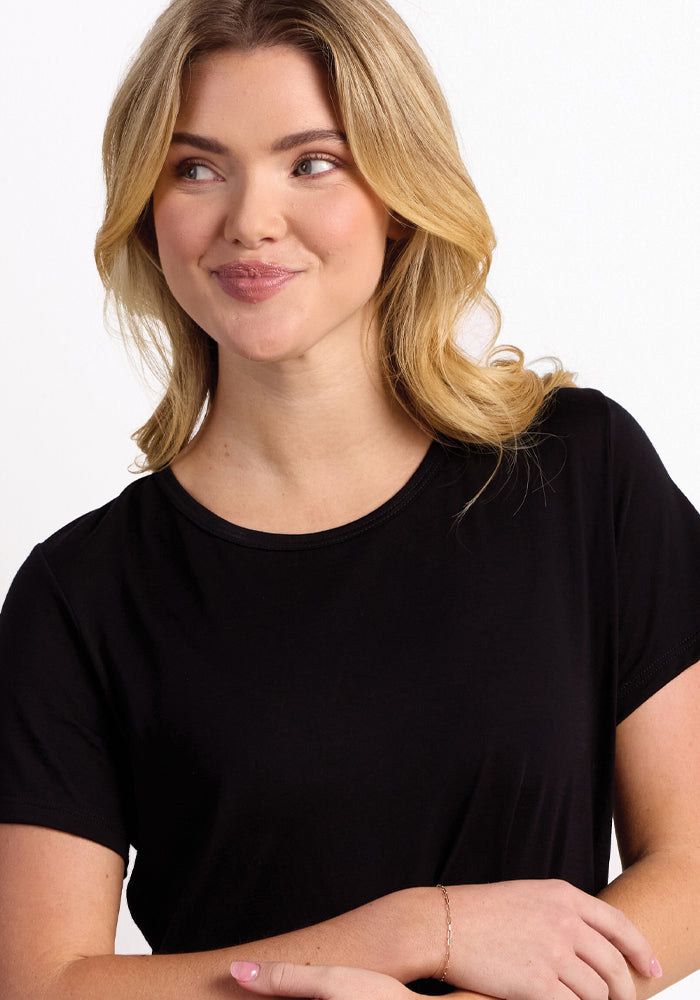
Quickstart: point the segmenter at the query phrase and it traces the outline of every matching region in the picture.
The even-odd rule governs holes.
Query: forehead
[[[219,132],[223,130],[236,132],[251,138],[262,133],[276,137],[287,132],[321,127],[338,128],[339,124],[330,94],[327,76],[309,55],[292,46],[278,45],[245,52],[227,49],[205,56],[193,63],[183,82],[183,95],[175,130]]]

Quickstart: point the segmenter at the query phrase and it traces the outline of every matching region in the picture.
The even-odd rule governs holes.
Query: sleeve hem
[[[696,630],[675,646],[666,654],[646,666],[633,681],[622,686],[617,709],[617,724],[621,722],[669,682],[700,659],[700,630]]]
[[[0,822],[39,826],[71,834],[92,841],[110,849],[119,855],[123,860],[126,872],[129,860],[129,844],[120,833],[93,816],[43,804],[34,804],[4,797],[0,802]]]

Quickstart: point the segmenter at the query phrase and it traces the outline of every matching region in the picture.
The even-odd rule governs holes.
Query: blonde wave
[[[151,194],[166,157],[179,107],[186,68],[195,60],[225,47],[245,51],[262,46],[291,43],[324,65],[353,157],[370,186],[403,224],[404,237],[389,243],[376,301],[382,370],[388,387],[412,418],[431,435],[494,448],[500,455],[521,445],[550,393],[574,380],[556,361],[544,377],[527,368],[518,348],[496,346],[501,316],[485,287],[496,239],[486,210],[463,164],[447,104],[428,62],[406,25],[384,0],[174,0],[152,28],[117,94],[106,124],[103,153],[107,193],[106,215],[94,248],[98,269],[126,339],[164,386],[164,395],[152,416],[133,437],[144,454],[144,470],[166,467],[187,444],[212,401],[217,384],[216,345],[173,300],[160,268],[151,212]],[[484,359],[473,360],[459,347],[459,322],[478,306],[490,315],[494,332]]]

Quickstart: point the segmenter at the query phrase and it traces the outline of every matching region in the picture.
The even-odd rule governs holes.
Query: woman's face
[[[349,343],[360,345],[372,315],[372,299],[380,277],[390,223],[388,212],[357,171],[335,114],[324,75],[306,54],[292,47],[278,46],[245,53],[225,50],[194,64],[166,162],[154,190],[153,211],[160,258],[167,283],[180,306],[219,343],[221,352],[258,361],[280,361],[314,352],[345,351]]]

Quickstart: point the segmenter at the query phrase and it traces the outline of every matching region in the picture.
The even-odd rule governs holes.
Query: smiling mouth
[[[252,262],[234,262],[220,266],[212,271],[221,289],[229,296],[239,301],[254,304],[264,301],[274,296],[280,291],[301,272],[278,265],[254,261]]]

